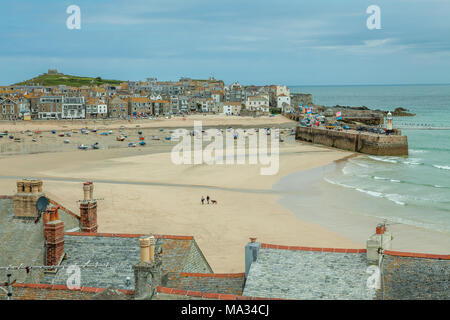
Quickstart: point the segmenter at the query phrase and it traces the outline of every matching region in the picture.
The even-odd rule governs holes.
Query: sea
[[[328,200],[338,202],[342,199],[346,199],[349,210],[362,211],[367,215],[394,222],[411,225],[450,234],[450,84],[448,85],[382,85],[360,86],[290,86],[291,93],[312,93],[314,103],[327,106],[339,105],[356,107],[365,106],[370,109],[393,110],[398,107],[402,107],[417,115],[413,117],[394,117],[393,126],[402,129],[402,133],[408,137],[409,155],[404,157],[363,155],[349,159],[343,163],[335,166],[333,170],[329,169],[320,171],[322,182],[333,186],[337,192],[342,191],[342,198],[335,194]]]

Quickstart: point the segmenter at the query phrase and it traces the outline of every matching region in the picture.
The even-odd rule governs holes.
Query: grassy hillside
[[[64,85],[76,87],[87,86],[98,86],[104,84],[110,84],[117,85],[123,82],[119,80],[111,80],[103,79],[99,77],[95,78],[87,77],[83,77],[68,75],[60,74],[52,75],[44,74],[39,76],[32,79],[17,83],[14,85],[38,85],[51,86]]]

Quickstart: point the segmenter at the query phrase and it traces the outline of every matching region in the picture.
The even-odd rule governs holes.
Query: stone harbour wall
[[[320,128],[314,128],[302,127],[298,126],[296,133],[296,139],[303,141],[310,142],[349,151],[382,156],[399,156],[408,155],[408,144],[406,136],[398,135],[380,135],[354,131],[339,131]]]

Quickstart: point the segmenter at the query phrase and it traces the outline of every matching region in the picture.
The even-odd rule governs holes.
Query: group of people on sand
[[[206,198],[207,204],[210,204],[210,198],[208,194]],[[205,201],[205,199],[203,195],[201,198],[201,204],[203,205]]]

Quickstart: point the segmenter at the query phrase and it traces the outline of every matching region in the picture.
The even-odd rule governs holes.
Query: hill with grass
[[[65,85],[74,87],[89,86],[99,86],[105,84],[118,85],[124,81],[117,80],[103,79],[100,77],[93,78],[91,77],[84,77],[69,75],[61,74],[43,74],[29,80],[14,84],[15,86],[20,85],[33,85],[52,86]]]

